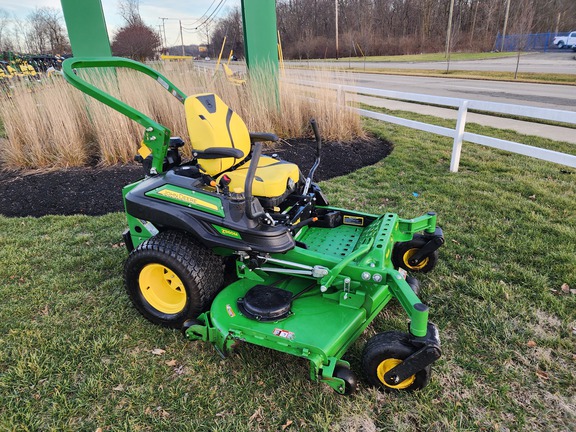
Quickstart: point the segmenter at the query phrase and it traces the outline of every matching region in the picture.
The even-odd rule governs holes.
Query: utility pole
[[[158,25],[159,33],[157,33],[161,36],[162,44],[161,49],[161,53],[165,52],[164,51],[164,47],[165,45],[161,35],[162,35],[162,25],[160,24]]]
[[[340,58],[339,57],[339,22],[338,18],[339,18],[338,4],[338,0],[335,0],[335,31],[336,51],[336,59]]]
[[[161,17],[158,19],[162,20],[163,34],[164,42],[164,46],[167,50],[167,42],[165,26],[165,20],[170,19],[168,18],[163,18]]]
[[[510,0],[507,0],[507,4],[506,8],[505,19],[504,24],[502,37],[500,50],[501,52],[504,50],[504,46],[506,33],[508,20],[509,14],[510,4]]]
[[[211,48],[210,41],[210,33],[209,35],[210,30],[208,26],[208,25],[205,26],[207,45],[207,51],[210,55],[210,50],[212,47]],[[211,58],[215,57],[215,54],[213,50],[212,48],[212,55]]]
[[[185,51],[183,37],[183,33],[181,20],[179,20],[180,32],[181,43],[182,51],[182,56],[185,56]]]

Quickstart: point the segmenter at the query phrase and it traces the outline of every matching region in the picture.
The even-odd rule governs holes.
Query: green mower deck
[[[340,393],[345,393],[344,381],[333,375],[336,364],[348,364],[341,359],[345,352],[392,298],[396,298],[411,318],[410,331],[414,337],[426,338],[428,331],[428,309],[419,299],[405,279],[405,274],[394,269],[390,264],[392,238],[411,236],[411,230],[435,229],[435,214],[430,214],[416,220],[400,220],[397,215],[389,213],[377,218],[373,215],[347,212],[348,220],[357,223],[372,220],[366,227],[344,225],[334,228],[305,228],[295,238],[307,248],[297,247],[285,254],[275,256],[269,261],[273,266],[252,271],[240,262],[238,272],[242,278],[225,289],[215,298],[209,311],[201,316],[186,329],[186,336],[192,340],[202,340],[212,342],[222,354],[226,354],[239,340],[295,355],[310,360],[310,379],[324,381]],[[289,314],[283,319],[264,321],[245,316],[239,308],[244,297],[255,286],[275,287],[290,293],[293,298]],[[290,275],[291,268],[305,272],[307,265],[320,273],[317,278]],[[326,269],[326,274],[321,274],[321,269]]]

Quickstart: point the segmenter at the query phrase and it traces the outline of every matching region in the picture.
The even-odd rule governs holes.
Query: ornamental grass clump
[[[13,82],[8,95],[0,101],[0,120],[4,126],[5,137],[0,139],[0,162],[6,168],[60,168],[92,164],[109,165],[131,162],[142,139],[143,131],[140,125],[68,84],[62,76],[54,75],[39,82],[21,81]],[[211,92],[215,93],[244,119],[250,131],[273,132],[282,138],[295,138],[312,135],[308,124],[310,118],[317,118],[324,139],[336,141],[349,141],[364,136],[359,115],[338,105],[336,90],[306,88],[296,82],[313,81],[328,83],[329,77],[325,72],[314,72],[290,71],[290,80],[281,78],[276,85],[265,68],[251,73],[243,85],[236,85],[229,81],[223,72],[197,68],[187,63],[160,63],[153,65],[188,95]],[[172,136],[179,136],[189,143],[189,138],[182,104],[149,77],[131,70],[120,69],[115,72],[81,70],[82,77],[92,84],[154,119],[171,130]],[[190,156],[190,146],[183,148],[184,156]]]
[[[81,166],[87,163],[89,155],[89,140],[91,128],[83,98],[81,93],[62,88],[63,84],[62,79],[48,79],[41,84],[26,82],[16,83],[9,95],[0,101],[0,120],[3,124],[6,138],[0,141],[0,160],[6,166],[12,168],[31,168]]]

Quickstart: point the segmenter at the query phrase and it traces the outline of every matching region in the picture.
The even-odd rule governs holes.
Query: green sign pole
[[[62,8],[74,57],[110,57],[112,54],[104,16],[101,3],[101,0],[61,0]]]
[[[242,10],[245,48],[246,60],[250,75],[261,83],[260,89],[254,89],[269,96],[270,108],[274,107],[279,108],[278,78],[279,63],[278,58],[277,33],[276,0],[242,0],[241,6]]]
[[[244,28],[244,35],[246,58],[248,68],[266,67],[271,69],[276,72],[278,68],[276,2],[275,0],[242,0],[242,12]]]

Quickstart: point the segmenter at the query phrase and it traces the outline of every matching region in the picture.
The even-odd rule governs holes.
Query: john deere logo
[[[217,206],[213,204],[196,198],[188,195],[167,189],[159,190],[157,193],[166,197],[181,201],[186,203],[207,208],[214,210],[218,210]]]
[[[165,185],[158,188],[146,192],[146,196],[147,196],[170,202],[193,209],[213,214],[222,217],[226,216],[220,199],[220,198],[206,193],[198,192],[174,185]]]
[[[214,228],[222,235],[230,237],[237,239],[241,239],[241,237],[239,233],[233,230],[222,227],[217,225],[213,225]]]

